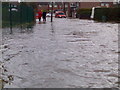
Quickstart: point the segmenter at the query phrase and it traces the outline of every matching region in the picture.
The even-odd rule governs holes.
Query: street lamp
[[[53,2],[51,2],[52,7],[51,10],[51,22],[53,22]]]

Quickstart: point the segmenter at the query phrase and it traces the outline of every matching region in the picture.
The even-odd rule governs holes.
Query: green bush
[[[120,20],[120,8],[96,8],[95,11],[94,20],[99,21],[114,21],[119,22]]]
[[[85,19],[90,19],[91,11],[91,9],[87,9],[83,8],[84,9],[78,9],[77,12],[78,18]]]

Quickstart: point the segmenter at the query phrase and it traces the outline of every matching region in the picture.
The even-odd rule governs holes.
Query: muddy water
[[[72,88],[70,87],[77,88],[81,88],[79,87],[86,88],[90,88],[90,87],[94,88],[117,87],[119,82],[118,81],[118,76],[119,78],[118,71],[118,25],[116,24],[104,23],[96,23],[92,21],[88,20],[70,19],[55,19],[54,17],[54,22],[52,23],[50,22],[50,18],[48,18],[46,23],[38,23],[34,26],[33,31],[32,33],[24,33],[20,34],[20,33],[12,35],[4,35],[3,37],[3,41],[6,46],[7,44],[7,48],[4,50],[3,57],[3,61],[7,70],[4,75],[12,75],[13,79],[10,84],[5,84],[5,87],[32,88],[44,88],[48,87],[57,88]],[[3,77],[6,78],[5,76]]]

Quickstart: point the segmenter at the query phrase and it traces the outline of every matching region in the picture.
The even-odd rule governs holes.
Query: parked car
[[[55,10],[54,13],[60,12],[64,12],[63,11],[62,9],[57,9],[59,10]]]
[[[66,18],[66,17],[65,13],[60,11],[61,12],[57,12],[55,15],[56,18]]]
[[[47,13],[46,15],[47,17],[51,17],[51,13]],[[53,14],[53,18],[55,16],[54,12]]]
[[[51,13],[47,13],[46,15],[47,17],[51,17]]]

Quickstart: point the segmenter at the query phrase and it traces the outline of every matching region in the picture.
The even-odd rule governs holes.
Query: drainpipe
[[[71,12],[70,4],[68,1],[68,17],[72,16],[71,15],[70,10]]]
[[[48,12],[49,10],[49,3],[48,5]]]
[[[65,8],[65,2],[63,2],[63,10],[66,15]]]

